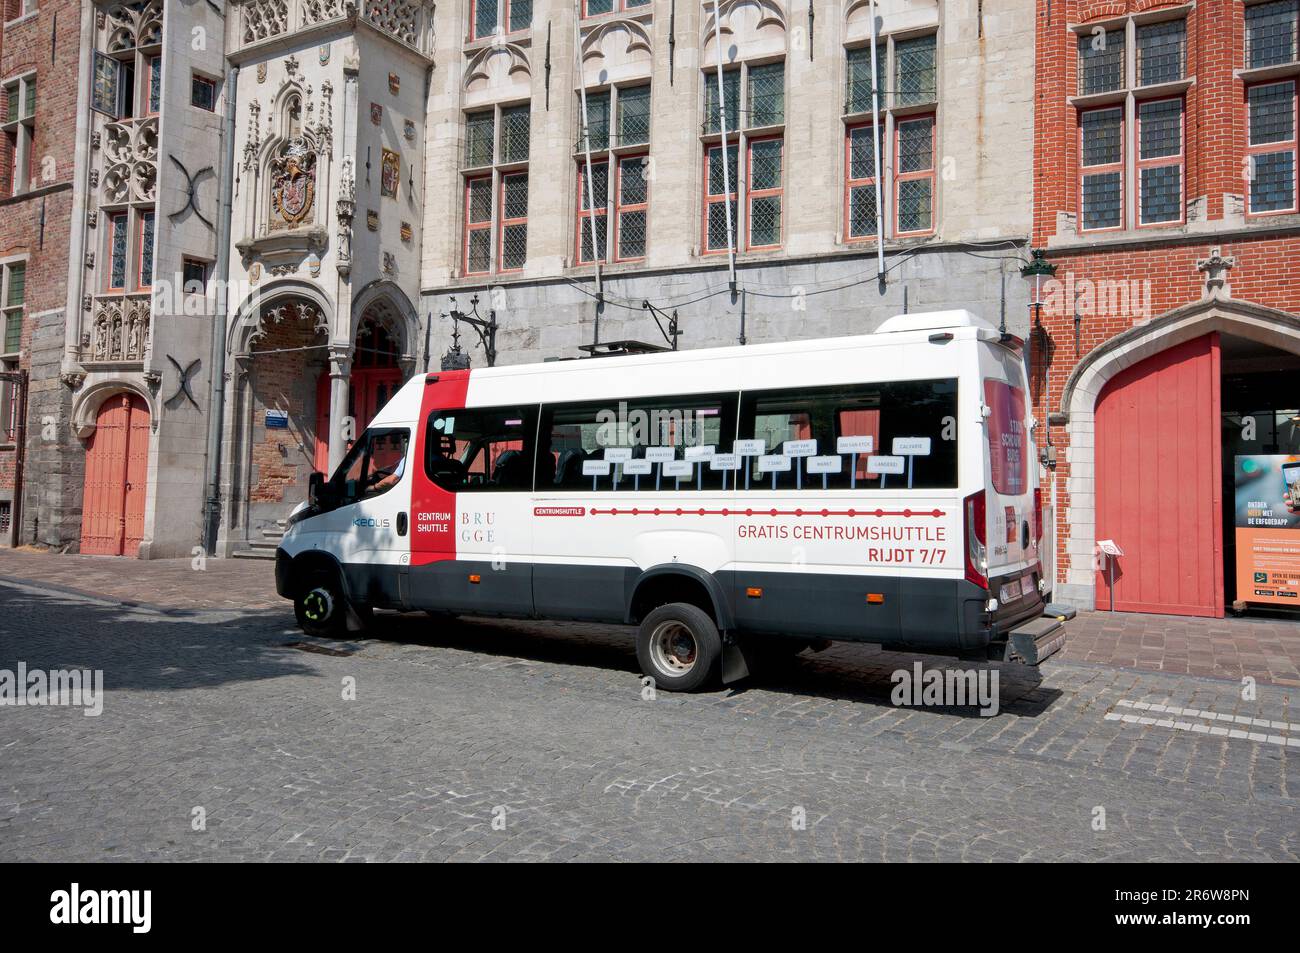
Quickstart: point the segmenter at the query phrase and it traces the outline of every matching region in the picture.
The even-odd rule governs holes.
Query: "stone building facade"
[[[427,313],[444,315],[481,290],[480,313],[495,307],[502,363],[577,356],[579,346],[628,339],[663,344],[646,302],[679,318],[684,348],[867,332],[899,311],[965,307],[1023,329],[1026,303],[1015,266],[1025,256],[1030,220],[1030,139],[1033,122],[1030,6],[1016,2],[920,3],[892,0],[876,3],[886,281],[877,281],[869,3],[730,0],[718,4],[719,25],[711,3],[534,0],[522,16],[505,0],[457,0],[436,10],[436,58],[454,68],[435,70],[430,100],[422,285]],[[722,175],[722,124],[716,97],[718,55],[722,55],[727,143],[736,156]],[[734,289],[727,256],[726,207],[730,196],[736,254]],[[442,354],[451,328],[446,320],[433,322],[433,341]],[[592,165],[591,190],[581,121],[585,93]]]
[[[66,284],[69,255],[69,234],[73,202],[75,113],[82,18],[79,3],[72,0],[40,2],[5,2],[0,30],[0,112],[4,133],[0,146],[0,290],[0,371],[28,373],[25,396],[20,384],[0,382],[0,545],[10,544],[18,534],[20,522],[58,532],[59,521],[77,522],[76,512],[41,507],[42,500],[57,501],[77,477],[75,467],[59,451],[67,442],[68,393],[59,380],[65,312],[71,306]],[[28,506],[21,507],[18,467],[23,436],[23,454]],[[26,420],[19,418],[25,403]]]
[[[453,345],[452,309],[496,316],[499,363],[580,357],[580,346],[621,341],[663,343],[655,319],[677,315],[683,348],[866,332],[901,311],[964,307],[1025,333],[1028,301],[1020,276],[1033,222],[1033,4],[1026,0],[812,0],[730,0],[706,3],[659,0],[247,0],[73,4],[80,28],[75,101],[64,107],[71,171],[63,312],[49,316],[50,413],[65,423],[42,471],[63,476],[42,485],[24,540],[85,551],[159,557],[191,554],[204,541],[209,468],[219,466],[215,550],[224,556],[269,550],[313,469],[330,469],[384,400],[411,374],[439,365]],[[486,361],[462,324],[463,360]],[[877,191],[883,234],[883,277],[877,263]],[[872,136],[872,93],[879,94],[881,128]],[[874,74],[870,46],[873,14],[879,39]]]

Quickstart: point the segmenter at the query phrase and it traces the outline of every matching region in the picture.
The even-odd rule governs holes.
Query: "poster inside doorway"
[[[1300,455],[1239,455],[1234,457],[1235,523],[1237,582],[1237,598],[1250,603],[1274,604],[1300,608]]]

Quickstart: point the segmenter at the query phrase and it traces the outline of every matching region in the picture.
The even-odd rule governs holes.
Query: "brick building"
[[[27,395],[26,485],[30,490],[34,471],[52,495],[61,492],[68,465],[56,452],[62,438],[59,423],[67,420],[68,393],[59,380],[65,313],[68,307],[69,236],[74,194],[76,107],[83,4],[71,0],[5,0],[0,33],[0,118],[3,122],[0,169],[0,323],[0,371],[26,371],[30,376]],[[15,531],[14,514],[20,509],[15,477],[19,457],[21,385],[0,383],[0,544],[7,544]],[[47,418],[57,422],[53,428],[41,426]]]
[[[1099,540],[1113,540],[1121,549],[1113,591],[1117,609],[1220,616],[1234,600],[1256,601],[1250,578],[1238,586],[1236,570],[1250,555],[1236,552],[1233,461],[1248,453],[1286,457],[1299,452],[1300,280],[1292,264],[1300,253],[1300,207],[1297,188],[1298,3],[1293,0],[1196,0],[1038,0],[1035,95],[1034,242],[1058,271],[1040,308],[1042,331],[1034,335],[1034,403],[1040,444],[1053,443],[1059,464],[1044,477],[1055,506],[1057,595],[1080,605],[1108,607],[1113,589],[1095,549]],[[1265,603],[1281,601],[1253,575]],[[1300,568],[1300,552],[1292,551],[1284,575]]]

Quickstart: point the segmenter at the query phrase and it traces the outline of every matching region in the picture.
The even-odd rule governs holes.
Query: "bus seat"
[[[587,458],[586,452],[580,448],[572,448],[562,453],[557,466],[554,480],[554,484],[560,486],[581,486],[583,481],[582,464]]]

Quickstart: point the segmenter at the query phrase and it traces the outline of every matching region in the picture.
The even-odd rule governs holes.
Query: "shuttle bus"
[[[427,612],[436,620],[459,614],[588,621],[635,626],[638,662],[661,688],[690,690],[743,676],[752,663],[841,640],[969,659],[1038,663],[1064,644],[1062,622],[1043,616],[1048,587],[1040,561],[1043,519],[1021,341],[963,311],[895,316],[870,335],[421,374],[407,382],[358,438],[332,476],[313,474],[309,499],[294,512],[276,556],[276,584],[307,633],[329,636],[362,629],[374,608]]]

